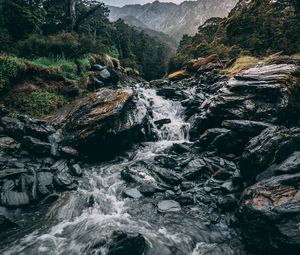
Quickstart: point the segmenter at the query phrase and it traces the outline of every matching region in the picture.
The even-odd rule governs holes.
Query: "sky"
[[[123,6],[127,4],[144,4],[149,2],[153,2],[155,0],[102,0],[104,3],[109,5],[116,6]],[[181,3],[182,2],[186,0],[158,0],[161,2],[173,2],[177,4]]]

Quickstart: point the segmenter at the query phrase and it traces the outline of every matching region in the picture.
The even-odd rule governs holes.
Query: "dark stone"
[[[74,158],[78,156],[79,155],[78,151],[74,148],[68,146],[64,146],[61,148],[61,152],[62,156],[64,156],[70,158]]]
[[[176,143],[172,145],[171,151],[172,151],[178,154],[182,154],[188,152],[192,152],[192,148],[191,150],[187,145],[179,143]]]
[[[72,103],[61,110],[57,117],[63,127],[63,146],[71,146],[78,150],[80,154],[86,155],[94,158],[98,160],[111,158],[129,147],[135,142],[144,138],[149,129],[148,122],[147,108],[141,103],[135,100],[132,89],[119,89],[115,90],[104,88],[96,91],[79,100]],[[105,150],[99,150],[99,148],[105,148]]]
[[[251,137],[259,135],[264,129],[274,126],[273,125],[268,123],[255,121],[245,120],[226,120],[222,122],[221,126],[228,129],[241,133],[244,135],[253,136]]]
[[[63,190],[76,190],[78,188],[78,184],[75,182],[74,182],[72,178],[68,173],[64,172],[59,172],[54,178],[55,183],[58,189]]]
[[[52,165],[50,169],[52,170],[50,171],[59,172],[67,172],[69,170],[68,165],[66,160],[62,159],[62,160],[57,161]]]
[[[178,202],[182,205],[190,205],[194,203],[194,198],[192,194],[187,192],[183,192],[180,194],[181,195],[177,197],[176,200]]]
[[[263,180],[246,189],[242,196],[238,215],[243,232],[245,242],[250,248],[256,252],[264,252],[267,254],[282,254],[288,252],[288,254],[298,254],[300,246],[300,233],[299,229],[300,219],[300,198],[299,194],[300,182],[300,173],[290,175],[282,175]]]
[[[262,172],[269,167],[272,163],[279,163],[286,159],[292,153],[297,150],[300,150],[300,129],[296,128],[288,129],[284,127],[279,127],[275,127],[267,128],[259,135],[251,139],[247,145],[240,159],[240,168],[242,175],[246,178],[254,178],[258,174]]]
[[[71,166],[71,174],[77,177],[81,177],[83,173],[81,167],[80,168],[79,164],[75,164]]]
[[[181,207],[179,203],[173,200],[163,200],[158,203],[158,211],[162,213],[174,212],[178,212],[181,211]]]
[[[124,255],[128,254],[133,255],[143,255],[147,247],[147,243],[144,237],[140,234],[131,233],[127,233],[119,231],[117,231],[113,233],[111,244],[109,246],[107,255]]]
[[[184,191],[189,190],[193,188],[194,188],[195,184],[194,186],[194,183],[190,182],[183,182],[180,184],[180,188]]]
[[[51,153],[51,147],[50,143],[44,142],[36,138],[28,136],[24,136],[22,141],[22,145],[27,149],[38,155],[50,155]]]
[[[44,141],[48,141],[48,136],[54,133],[55,133],[55,129],[45,121],[35,120],[28,118],[26,121],[25,125],[26,135],[34,137],[40,139]]]
[[[231,177],[231,173],[225,169],[221,169],[219,170],[213,174],[213,178],[217,180],[226,180],[230,178]]]
[[[39,172],[37,173],[38,187],[38,191],[44,196],[46,196],[50,194],[53,189],[53,174],[50,172]]]
[[[205,160],[200,158],[198,159],[191,160],[185,168],[183,174],[184,178],[185,178],[188,180],[193,180],[201,176],[205,173],[206,166],[206,162],[204,161]]]
[[[16,227],[18,225],[10,219],[4,215],[0,215],[0,232],[3,232],[10,228]]]
[[[20,148],[20,144],[13,139],[14,138],[8,137],[0,137],[0,150],[6,151],[9,152],[13,152],[19,149]]]
[[[178,164],[176,160],[172,158],[167,156],[159,155],[160,156],[155,156],[154,159],[155,163],[158,163],[160,166],[173,169],[178,166]]]
[[[23,137],[25,133],[25,130],[24,123],[23,123],[17,119],[8,117],[2,117],[1,120],[2,125],[6,133],[14,138],[19,139]]]
[[[51,204],[56,201],[59,197],[59,195],[57,194],[51,194],[49,195],[42,200],[41,199],[41,204]]]
[[[300,171],[300,151],[295,151],[284,161],[278,165],[275,171],[275,172],[277,175],[282,174],[291,174],[296,173]]]
[[[8,207],[13,207],[24,206],[29,205],[30,201],[28,196],[26,193],[22,192],[9,191],[1,194],[1,204]]]
[[[236,209],[238,204],[238,200],[236,199],[234,195],[230,194],[223,197],[219,197],[218,200],[218,204],[221,208],[222,210],[227,211],[232,211]]]
[[[154,123],[157,127],[159,129],[166,124],[172,123],[171,122],[171,120],[169,119],[159,119],[161,120],[156,120]]]
[[[4,182],[2,187],[2,191],[4,192],[11,191],[15,188],[15,182],[12,180],[7,180],[5,181]]]
[[[124,193],[127,197],[137,199],[141,197],[142,197],[142,195],[138,189],[134,188],[130,189],[128,189],[124,191]]]
[[[138,189],[144,196],[152,196],[156,191],[156,186],[151,184],[152,183],[144,183],[146,184],[142,184]]]
[[[21,175],[23,173],[27,173],[27,170],[26,169],[14,168],[12,169],[6,169],[0,170],[0,179],[13,177],[16,176]]]

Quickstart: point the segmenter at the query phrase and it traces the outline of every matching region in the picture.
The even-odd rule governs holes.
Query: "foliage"
[[[282,52],[285,54],[293,54],[300,51],[300,46],[299,42],[300,34],[300,13],[298,1],[292,0],[280,1],[258,0],[254,0],[248,2],[240,1],[237,5],[231,12],[228,18],[220,19],[213,18],[207,21],[204,25],[200,26],[197,34],[193,37],[184,37],[181,42],[176,54],[172,59],[169,65],[170,70],[175,70],[181,67],[185,60],[195,58],[206,56],[213,54],[218,54],[220,59],[229,62],[239,56],[248,55],[259,57],[269,55],[278,52]]]

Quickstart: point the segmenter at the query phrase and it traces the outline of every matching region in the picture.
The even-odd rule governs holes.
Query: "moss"
[[[52,112],[60,107],[68,101],[64,97],[54,92],[49,91],[45,90],[37,90],[28,95],[24,95],[20,94],[10,101],[9,107],[16,110],[12,112],[26,114],[36,117],[40,117],[48,114]]]
[[[243,70],[255,67],[259,61],[259,59],[255,57],[249,56],[242,56],[237,59],[233,65],[227,72],[228,76],[232,77]]]

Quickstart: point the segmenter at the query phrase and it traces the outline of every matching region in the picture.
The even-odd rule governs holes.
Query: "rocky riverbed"
[[[1,189],[0,210],[0,254],[154,254],[281,254],[285,252],[296,255],[300,247],[300,200],[299,191],[300,151],[299,102],[300,69],[298,63],[271,63],[267,65],[260,63],[257,67],[246,70],[231,78],[227,78],[222,71],[222,66],[215,57],[195,64],[188,79],[154,81],[150,83],[140,81],[128,86],[119,85],[95,89],[86,96],[66,106],[45,121],[24,117],[14,118],[2,115],[0,127],[0,185]]]

